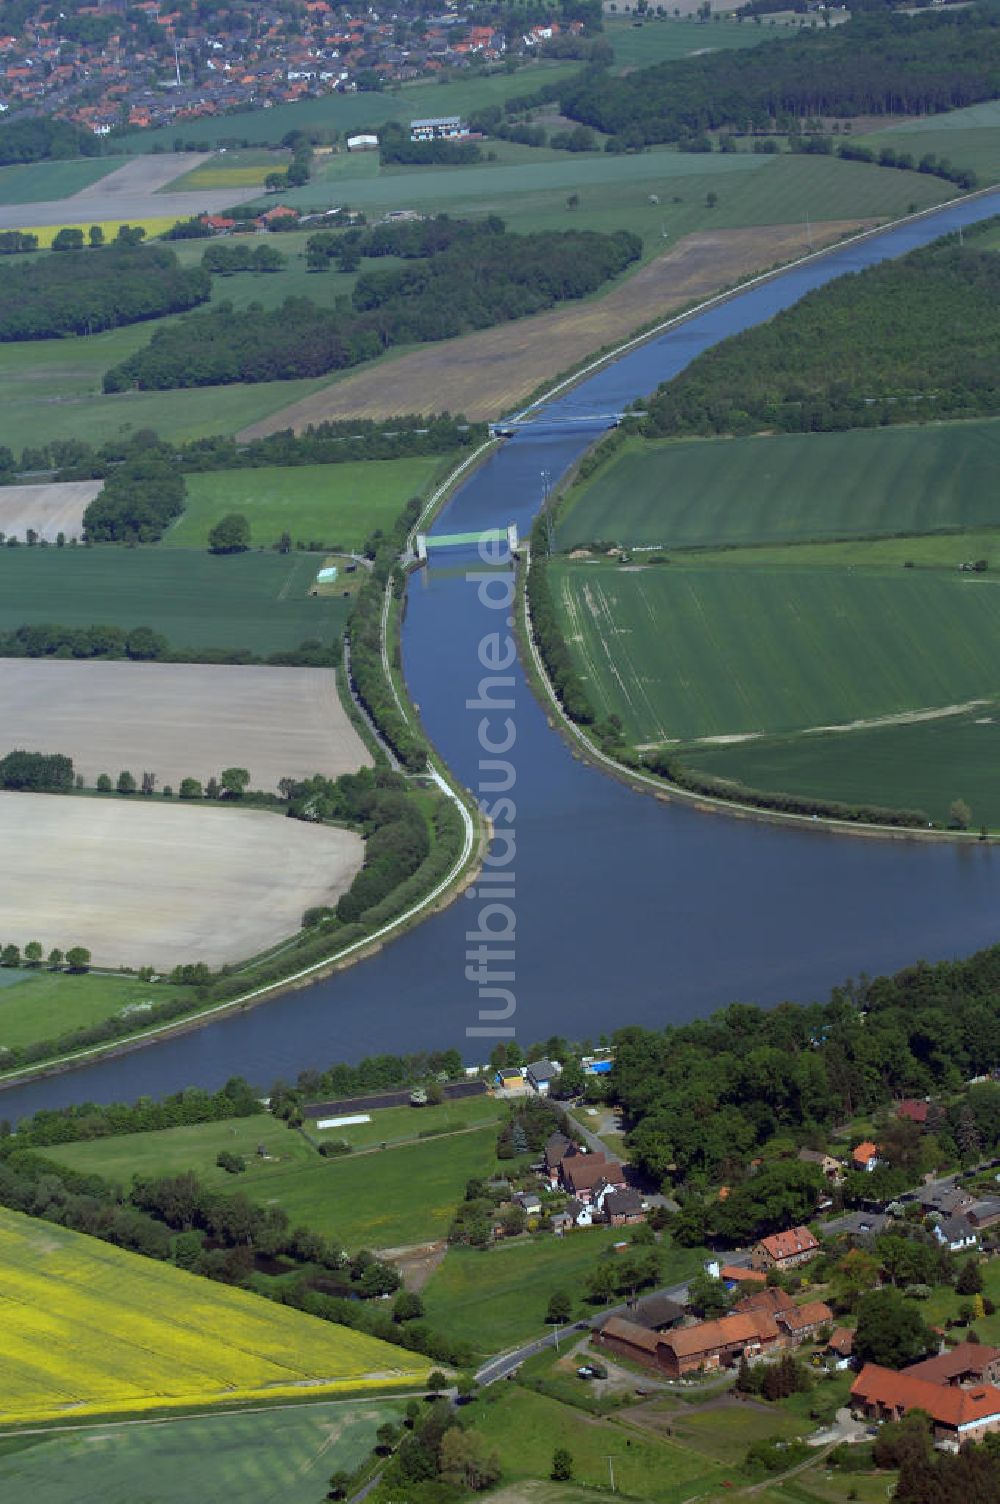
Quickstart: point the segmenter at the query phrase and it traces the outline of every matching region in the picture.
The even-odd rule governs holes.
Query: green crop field
[[[553,581],[570,647],[593,700],[602,713],[616,712],[637,744],[784,731],[911,713],[991,695],[1000,690],[1000,593],[988,577],[952,576],[929,572],[829,571],[753,568],[729,570],[676,565],[634,570],[559,562]]]
[[[127,157],[100,157],[61,161],[48,161],[0,168],[0,206],[42,202],[64,198],[81,191],[125,164]]]
[[[310,636],[329,641],[343,631],[347,606],[338,598],[310,598],[307,592],[323,559],[318,555],[251,552],[225,558],[183,549],[156,547],[129,549],[105,546],[90,548],[0,550],[0,631],[28,623],[57,623],[73,627],[108,622],[128,629],[145,624],[164,634],[174,647],[243,647],[260,654],[291,649]]]
[[[677,1504],[694,1497],[714,1496],[726,1476],[718,1464],[690,1449],[611,1421],[601,1421],[556,1400],[519,1386],[503,1386],[503,1395],[496,1403],[474,1406],[473,1425],[500,1454],[505,1481],[550,1477],[554,1447],[565,1447],[572,1455],[576,1483],[606,1490],[609,1478],[608,1456],[613,1459],[616,1490],[624,1496],[648,1500],[658,1504]]]
[[[211,147],[229,140],[276,144],[290,131],[322,127],[349,133],[375,127],[390,119],[408,120],[430,115],[463,114],[523,94],[531,93],[546,83],[573,76],[581,66],[577,63],[538,63],[509,74],[502,70],[485,77],[471,76],[447,82],[420,82],[402,87],[399,91],[342,93],[261,110],[222,115],[217,118],[172,123],[162,129],[138,131],[125,138],[130,151],[148,152],[158,145],[170,149],[175,140]]]
[[[317,1398],[333,1392],[418,1379],[428,1361],[361,1333],[322,1322],[239,1289],[227,1287],[64,1228],[0,1209],[0,1277],[4,1306],[4,1340],[0,1363],[0,1424],[104,1414],[141,1413],[172,1406],[209,1405],[300,1395],[305,1384]]]
[[[0,1445],[0,1492],[10,1499],[31,1499],[34,1504],[81,1504],[81,1479],[86,1477],[85,1496],[111,1504],[189,1504],[193,1496],[215,1501],[237,1499],[247,1504],[323,1504],[332,1471],[354,1471],[371,1452],[381,1423],[401,1420],[401,1401],[365,1400],[276,1408],[251,1414],[209,1414],[158,1424],[93,1427],[81,1433],[23,1438]]]
[[[65,1033],[97,1023],[128,1008],[134,1009],[149,1001],[161,1001],[159,988],[137,980],[88,974],[76,975],[60,972],[2,970],[0,974],[0,1049],[56,1038]],[[170,990],[170,997],[184,997],[186,992]],[[4,1059],[0,1053],[0,1070]],[[22,945],[31,937],[23,937]]]
[[[213,472],[188,476],[186,510],[165,534],[164,545],[170,547],[207,548],[209,530],[227,512],[242,512],[250,522],[252,547],[272,547],[286,529],[295,542],[318,541],[341,550],[356,551],[375,528],[389,528],[409,498],[421,494],[448,461],[441,454],[393,460],[282,468],[272,467]]]
[[[228,188],[247,190],[261,184],[268,173],[285,170],[292,158],[288,150],[270,150],[259,148],[231,149],[215,155],[210,159],[172,180],[157,192],[168,197],[171,193]]]
[[[630,546],[659,546],[670,549],[917,533],[991,526],[996,520],[994,479],[1000,462],[1000,420],[718,441],[629,441],[593,477],[572,491],[558,523],[558,546],[571,549],[594,540],[614,540]]]
[[[867,164],[787,154],[770,157],[744,152],[706,156],[657,147],[635,156],[559,153],[497,143],[498,161],[472,167],[381,169],[374,154],[333,157],[308,186],[282,195],[283,201],[303,207],[348,203],[373,215],[404,207],[459,216],[499,214],[513,230],[564,229],[571,224],[609,232],[626,227],[643,237],[647,256],[656,254],[678,238],[698,230],[812,222],[888,217],[938,202],[955,192],[949,184],[924,174],[886,170]],[[565,201],[572,192],[580,198],[571,212]],[[707,192],[717,194],[717,205],[707,207]]]
[[[413,1141],[397,1146],[333,1158],[322,1158],[307,1138],[267,1115],[57,1147],[55,1157],[72,1168],[92,1171],[126,1184],[136,1171],[160,1175],[193,1169],[210,1184],[244,1190],[253,1201],[277,1203],[286,1210],[293,1225],[305,1225],[336,1238],[353,1250],[363,1247],[395,1247],[445,1236],[469,1177],[491,1173],[495,1166],[495,1113],[472,1123],[473,1131],[417,1140],[416,1134],[436,1120],[413,1111]],[[247,1157],[247,1170],[236,1179],[214,1165],[221,1148]],[[326,1137],[351,1139],[350,1130],[332,1130]],[[268,1150],[266,1160],[256,1154],[259,1143]],[[463,1114],[455,1114],[461,1128]]]
[[[798,794],[806,797],[923,810],[933,819],[945,823],[953,800],[962,799],[970,808],[974,826],[1000,827],[1000,791],[996,773],[1000,762],[1000,700],[993,699],[957,714],[915,723],[862,729],[854,732],[767,739],[721,747],[699,747],[686,754],[685,761],[698,770],[757,789]]]
[[[746,48],[792,34],[797,28],[779,24],[773,25],[725,20],[719,15],[709,24],[694,20],[659,18],[641,22],[628,18],[617,20],[604,16],[604,37],[612,44],[616,71],[624,71],[712,51]]]

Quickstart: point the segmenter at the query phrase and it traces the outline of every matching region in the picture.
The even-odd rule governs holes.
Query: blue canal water
[[[833,836],[820,830],[791,830],[668,804],[634,792],[578,761],[546,719],[514,663],[512,767],[515,912],[513,1027],[524,1044],[556,1032],[591,1038],[627,1022],[656,1026],[697,1017],[729,1002],[819,999],[848,976],[964,954],[1000,939],[1000,853],[992,848]],[[469,1060],[485,1059],[491,1042],[465,1032],[480,1025],[476,984],[465,977],[467,934],[478,922],[480,901],[463,898],[354,969],[203,1029],[3,1094],[0,1113],[13,1118],[42,1107],[159,1094],[194,1083],[212,1088],[237,1073],[258,1084],[367,1053],[460,1045]],[[829,279],[906,252],[948,231],[1000,212],[1000,193],[964,203],[789,270],[700,314],[606,367],[546,407],[533,426],[508,439],[455,495],[436,525],[452,533],[516,522],[525,533],[542,500],[542,471],[554,482],[592,440],[601,423],[587,422],[648,393],[717,341],[769,318]],[[503,613],[480,603],[475,553],[440,552],[411,583],[403,640],[405,676],[428,733],[450,767],[473,790],[480,786],[479,712],[466,709],[484,673],[478,654],[483,637],[504,628]]]

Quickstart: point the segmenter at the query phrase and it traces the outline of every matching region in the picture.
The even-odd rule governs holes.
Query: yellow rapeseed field
[[[209,1405],[309,1395],[329,1397],[346,1390],[396,1387],[423,1382],[429,1370],[428,1360],[361,1333],[327,1323],[249,1293],[213,1282],[48,1223],[0,1208],[0,1424],[74,1416],[131,1413],[176,1406]]]
[[[45,249],[51,246],[53,240],[62,228],[77,228],[82,230],[86,241],[92,224],[100,224],[107,242],[113,241],[121,225],[125,222],[133,227],[141,225],[145,230],[147,239],[152,239],[172,227],[179,216],[173,215],[126,220],[78,222],[27,228],[23,233],[32,234],[38,237],[39,249]]]

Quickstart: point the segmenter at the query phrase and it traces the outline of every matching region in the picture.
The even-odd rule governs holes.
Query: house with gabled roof
[[[798,1226],[761,1238],[753,1249],[752,1262],[759,1268],[783,1271],[807,1262],[819,1253],[820,1247],[818,1240],[806,1226]]]

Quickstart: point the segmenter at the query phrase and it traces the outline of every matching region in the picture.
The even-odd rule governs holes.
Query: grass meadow
[[[241,647],[261,655],[293,648],[306,638],[334,639],[344,630],[347,604],[338,598],[310,598],[307,592],[323,559],[300,551],[284,556],[271,552],[251,552],[227,558],[159,546],[132,549],[102,546],[59,549],[5,549],[0,552],[0,631],[24,624],[49,623],[78,627],[107,622],[128,629],[144,624],[164,634],[174,648]]]
[[[103,1426],[78,1433],[22,1438],[0,1442],[0,1491],[10,1498],[32,1499],[33,1504],[80,1504],[82,1476],[88,1497],[108,1501],[133,1500],[140,1504],[189,1504],[194,1495],[214,1500],[237,1499],[247,1504],[323,1504],[332,1471],[354,1471],[371,1452],[381,1423],[401,1420],[401,1401],[368,1400],[277,1408],[252,1414],[207,1414],[154,1425]]]
[[[456,1337],[461,1335],[474,1342],[484,1354],[509,1349],[542,1333],[549,1296],[559,1289],[573,1296],[573,1319],[594,1313],[582,1298],[584,1280],[602,1254],[623,1236],[620,1229],[594,1227],[559,1238],[552,1236],[504,1242],[486,1250],[452,1247],[422,1292],[428,1321],[436,1328]],[[671,1248],[665,1264],[664,1284],[669,1285],[695,1274],[701,1266],[699,1250]]]
[[[3,1353],[0,1357],[0,1424],[113,1414],[147,1413],[158,1408],[296,1396],[306,1384],[312,1394],[416,1380],[427,1371],[427,1360],[352,1330],[333,1326],[235,1288],[226,1287],[52,1224],[0,1210],[0,1258],[5,1308]]]
[[[321,541],[325,546],[356,551],[375,528],[389,528],[411,496],[420,495],[447,462],[441,454],[391,460],[281,468],[271,467],[194,474],[187,478],[187,508],[165,534],[164,547],[206,549],[211,528],[226,512],[242,512],[250,523],[252,547],[272,547],[286,529],[295,542]]]
[[[631,17],[616,19],[604,15],[604,37],[613,46],[616,71],[627,71],[710,51],[746,48],[793,34],[797,27],[741,22],[716,17],[710,24],[690,19],[650,18],[642,23]]]
[[[242,1190],[254,1201],[279,1204],[286,1210],[293,1225],[306,1225],[342,1241],[348,1248],[400,1246],[444,1237],[469,1177],[491,1173],[496,1163],[493,1125],[498,1110],[477,1102],[467,1118],[457,1103],[448,1105],[446,1119],[412,1111],[406,1122],[378,1123],[379,1143],[411,1134],[409,1142],[335,1158],[323,1158],[306,1137],[268,1115],[57,1147],[54,1157],[71,1168],[97,1173],[127,1185],[133,1173],[166,1174],[192,1169],[210,1185]],[[247,1171],[236,1178],[217,1168],[214,1160],[222,1149],[247,1157]],[[420,1139],[416,1134],[433,1123],[449,1122],[472,1131]],[[356,1142],[362,1150],[372,1142],[367,1133],[333,1129],[325,1136]],[[260,1143],[268,1150],[266,1160],[256,1154]]]
[[[634,570],[562,562],[556,566],[554,584],[567,638],[591,696],[601,714],[618,713],[629,738],[640,744],[795,730],[910,713],[974,699],[997,691],[1000,593],[988,577],[948,576],[936,573],[775,569],[727,570],[676,565]]]
[[[962,423],[727,440],[629,441],[592,478],[572,491],[558,523],[558,545],[571,549],[594,540],[614,540],[626,545],[675,549],[770,544],[990,527],[997,521],[993,482],[1000,462],[1000,419]]]
[[[131,979],[88,974],[74,975],[62,972],[0,969],[0,1047],[8,1048],[50,1038],[99,1022],[128,1008],[134,1008],[150,1001],[160,1001],[163,989]],[[186,992],[170,990],[170,997],[183,997]],[[22,946],[32,937],[26,936],[19,942]]]
[[[983,185],[1000,180],[1000,101],[992,100],[941,115],[911,121],[857,137],[859,141],[877,150],[890,146],[897,151],[911,153],[915,160],[931,152],[940,159],[947,158],[953,166],[973,169]]]
[[[616,1490],[624,1496],[652,1501],[656,1504],[677,1504],[694,1497],[714,1497],[725,1476],[719,1464],[694,1451],[613,1421],[601,1421],[556,1400],[518,1386],[503,1386],[503,1396],[495,1403],[474,1406],[473,1425],[500,1454],[506,1483],[521,1479],[544,1479],[550,1475],[554,1448],[563,1446],[573,1455],[574,1483],[607,1491],[610,1476],[608,1457],[612,1459]]]

